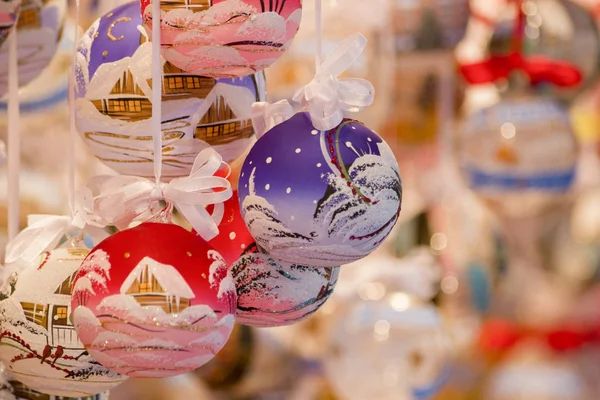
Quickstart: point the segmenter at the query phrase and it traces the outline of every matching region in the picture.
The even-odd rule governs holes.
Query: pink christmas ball
[[[174,1],[162,0],[160,5],[161,11],[161,44],[163,57],[177,67],[191,73],[209,77],[233,77],[250,75],[271,65],[288,49],[299,28],[302,14],[302,0],[214,0]],[[152,6],[150,0],[141,0],[141,9],[145,30],[151,38],[152,31]]]
[[[238,302],[236,314],[237,321],[242,324],[257,327],[271,327],[291,325],[307,318],[317,311],[328,299],[333,292],[339,275],[339,268],[320,268],[277,262],[253,243],[244,253],[236,263],[232,266],[232,270],[238,294]]]
[[[107,368],[132,377],[167,377],[193,371],[209,361],[221,350],[233,330],[236,295],[234,283],[223,258],[201,238],[176,225],[157,223],[143,223],[137,227],[120,232],[99,243],[90,253],[74,278],[72,298],[73,320],[78,333],[87,350]]]

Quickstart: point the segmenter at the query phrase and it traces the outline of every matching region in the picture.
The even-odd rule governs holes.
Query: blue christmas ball
[[[402,189],[398,164],[390,148],[383,139],[358,121],[346,119],[337,127],[329,131],[320,131],[315,129],[307,113],[298,113],[285,122],[274,127],[258,140],[249,153],[242,168],[238,187],[242,217],[257,244],[274,258],[284,262],[317,267],[336,267],[365,257],[378,247],[388,235],[396,222],[401,208]]]

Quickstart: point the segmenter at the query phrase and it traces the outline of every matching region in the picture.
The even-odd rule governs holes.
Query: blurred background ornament
[[[492,400],[515,400],[525,398],[539,400],[590,400],[591,398],[584,380],[568,359],[551,354],[543,347],[531,342],[526,342],[513,350],[508,358],[495,368],[488,381],[485,398]]]
[[[49,64],[57,50],[66,16],[66,0],[52,0],[48,1],[36,0],[24,0],[21,4],[16,30],[18,45],[19,87],[30,82],[42,72]],[[8,52],[9,44],[7,40],[0,45],[0,98],[8,92]],[[8,3],[3,1],[2,5]]]
[[[319,309],[327,300],[333,292],[339,275],[339,268],[321,268],[278,262],[265,253],[253,242],[244,252],[240,258],[231,268],[238,296],[236,319],[241,324],[257,327],[270,327],[290,325],[301,321],[309,317]]]
[[[192,4],[182,1],[161,1],[161,38],[162,54],[165,59],[181,70],[198,75],[218,78],[246,76],[262,70],[277,60],[290,45],[299,27],[302,16],[302,0],[216,0],[204,0]],[[141,11],[146,31],[151,38],[152,13],[151,0],[141,0]]]
[[[508,217],[530,216],[537,214],[565,199],[566,195],[574,184],[579,151],[578,145],[572,131],[568,112],[559,102],[527,96],[507,98],[495,105],[474,114],[466,119],[460,133],[459,141],[458,158],[463,175],[469,187],[495,212]]]
[[[225,344],[233,328],[236,299],[235,285],[225,262],[220,255],[198,236],[176,225],[164,223],[146,222],[134,228],[121,231],[99,243],[89,254],[74,277],[72,295],[73,321],[78,334],[86,348],[104,366],[120,373],[135,377],[168,377],[192,371],[209,362]],[[152,329],[153,337],[148,337],[148,329]]]
[[[150,45],[142,31],[137,29],[140,24],[139,3],[132,2],[118,7],[95,22],[81,38],[77,60],[77,99],[75,105],[78,130],[92,153],[108,166],[123,174],[149,177],[153,175],[153,146],[149,135],[151,120]],[[163,147],[163,175],[165,179],[188,175],[199,151],[212,146],[221,154],[226,162],[234,160],[244,153],[253,140],[254,131],[250,119],[250,109],[253,102],[265,100],[266,91],[264,75],[260,73],[239,78],[215,79],[188,73],[166,61],[164,65],[162,117]]]

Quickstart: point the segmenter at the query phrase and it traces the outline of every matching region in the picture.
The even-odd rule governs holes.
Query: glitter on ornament
[[[232,271],[238,295],[238,302],[236,314],[237,321],[242,324],[257,327],[271,327],[288,325],[299,322],[307,318],[317,311],[328,299],[333,292],[339,273],[339,268],[318,268],[278,262],[259,250],[256,244],[252,244],[232,267]]]
[[[42,253],[33,264],[29,265],[19,272],[11,274],[0,293],[0,357],[13,377],[34,390],[58,396],[73,397],[86,397],[105,391],[121,383],[125,378],[99,364],[85,349],[78,336],[71,320],[70,296],[72,288],[72,279],[89,250],[84,248],[74,248],[68,247]]]
[[[141,176],[153,176],[153,150],[151,136],[151,72],[148,61],[151,56],[151,44],[139,28],[141,21],[138,2],[131,2],[118,7],[95,22],[80,40],[75,71],[77,82],[75,108],[77,127],[84,141],[96,157],[108,166],[123,174]],[[188,73],[166,61],[163,66],[162,126],[163,138],[163,177],[168,178],[188,176],[196,157],[204,148],[213,147],[228,162],[235,160],[244,152],[253,140],[254,131],[250,118],[250,108],[254,102],[264,100],[266,90],[265,79],[262,73],[236,78],[215,79]]]
[[[90,253],[74,278],[72,301],[74,325],[87,350],[107,368],[132,377],[167,377],[192,371],[210,361],[226,342],[233,328],[236,297],[234,282],[223,258],[201,238],[176,225],[159,223],[143,223],[137,227],[120,232],[99,243]]]
[[[161,38],[162,54],[167,60],[183,70],[194,74],[211,77],[233,77],[250,75],[267,67],[277,60],[289,47],[298,30],[302,15],[302,0],[216,0],[202,0],[191,3],[182,1],[168,1],[162,0],[160,5],[161,9]],[[145,28],[151,38],[152,14],[151,0],[143,0],[140,5]]]
[[[308,113],[298,113],[287,121],[274,127],[258,140],[249,153],[244,163],[239,184],[239,194],[242,214],[250,232],[259,246],[274,258],[284,262],[321,267],[336,267],[362,258],[374,251],[388,235],[396,222],[400,211],[402,191],[398,164],[389,146],[375,133],[357,121],[345,120],[336,128],[313,136],[314,128]]]

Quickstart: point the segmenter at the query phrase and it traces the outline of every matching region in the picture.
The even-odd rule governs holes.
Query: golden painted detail
[[[203,272],[201,276],[203,277],[201,278],[207,279],[207,275],[204,273]]]
[[[202,11],[212,7],[211,0],[163,0],[160,2],[161,6],[161,10],[167,12],[172,10],[185,9],[190,9],[196,11]]]
[[[188,257],[191,257],[192,255],[192,253],[188,251],[187,253],[186,253]]]
[[[105,57],[109,56],[108,55],[108,50],[107,52],[106,50],[102,52],[102,56]]]
[[[26,302],[20,302],[23,309],[26,319],[31,322],[46,328],[47,324],[47,310],[48,306],[44,305]]]
[[[154,324],[146,324],[142,325],[150,328],[154,328],[154,327],[167,329],[170,330],[180,330],[190,332],[207,332],[217,330],[221,327],[215,326],[197,326],[190,324],[179,324],[175,327],[168,323],[163,323],[157,322]],[[117,317],[111,316],[106,318],[111,318],[111,321],[101,321],[100,326],[112,332],[113,331],[107,327],[112,324],[122,324],[139,326],[139,324],[135,322],[131,322]]]
[[[84,258],[89,254],[89,250],[88,249],[74,248],[67,248],[67,252],[72,256],[76,256]]]
[[[106,158],[96,156],[101,161],[109,163],[151,163],[154,161],[151,159],[146,159],[126,160]],[[163,159],[163,164],[175,164],[188,166],[192,166],[194,162],[185,162],[180,160],[170,159]]]
[[[124,255],[124,259],[125,257],[126,259],[130,257],[130,253],[128,252],[127,251]]]
[[[94,40],[95,39],[99,37],[99,32],[96,32],[93,36]]]
[[[111,12],[107,14],[106,17],[107,18],[111,18],[113,16],[113,12]]]
[[[107,31],[107,35],[110,40],[113,41],[119,41],[123,39],[124,39],[124,35],[118,36],[120,37],[115,37],[112,33],[112,31],[117,24],[121,22],[127,22],[131,21],[131,17],[122,17],[112,22]]]

